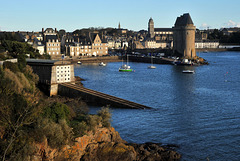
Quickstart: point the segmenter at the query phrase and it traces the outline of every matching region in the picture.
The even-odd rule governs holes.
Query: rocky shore
[[[122,139],[117,131],[112,127],[108,128],[104,128],[100,126],[93,130],[96,132],[90,131],[85,135],[81,137],[76,138],[71,145],[66,145],[62,147],[57,149],[52,149],[48,144],[47,138],[41,143],[35,143],[34,146],[35,152],[34,150],[33,155],[29,156],[29,160],[38,161],[72,160],[95,161],[103,161],[101,160],[108,161],[119,161],[117,160],[126,161],[131,161],[136,160],[134,161],[153,160],[179,160],[182,156],[170,147],[165,146],[161,146],[160,144],[151,143],[139,144],[132,144],[128,143]]]

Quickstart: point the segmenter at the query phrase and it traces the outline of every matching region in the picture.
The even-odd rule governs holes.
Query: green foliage
[[[99,110],[97,114],[101,119],[102,125],[105,127],[110,127],[111,125],[110,121],[111,123],[111,113],[109,109],[109,107],[102,107],[101,110]]]
[[[86,132],[88,129],[88,127],[86,121],[86,115],[82,115],[84,116],[81,116],[77,118],[75,118],[72,122],[71,120],[71,124],[70,124],[73,129],[73,133],[74,137],[80,137],[86,134]]]
[[[0,61],[5,60],[6,60],[6,58],[4,54],[5,53],[0,53]],[[1,46],[0,45],[0,47],[1,47]],[[1,49],[0,48],[0,50],[1,50]]]
[[[42,57],[39,52],[35,49],[29,44],[25,42],[12,41],[8,40],[2,40],[1,43],[2,48],[3,48],[7,51],[8,51],[10,57],[15,58],[21,59],[19,60],[21,61],[25,56],[26,58],[26,54],[30,54],[30,57],[33,58],[40,58]]]
[[[1,137],[0,142],[1,146],[0,151],[0,156],[3,156],[3,161],[6,157],[8,158],[15,157],[19,152],[23,150],[28,143],[30,138],[27,137],[27,133],[26,131],[27,127],[31,125],[35,122],[37,117],[41,111],[37,103],[36,96],[35,98],[36,91],[31,90],[30,83],[23,73],[15,71],[16,73],[13,72],[7,68],[0,68],[0,100],[0,126],[4,132]]]
[[[21,71],[23,71],[23,70],[26,66],[27,62],[26,64],[26,56],[24,54],[21,54],[17,55],[18,62],[18,66]]]
[[[17,73],[15,72],[20,72],[19,68],[17,63],[14,63],[7,61],[3,63],[3,67],[6,68],[10,69],[12,72]]]
[[[34,141],[42,143],[46,138],[48,142],[48,145],[52,148],[60,148],[70,142],[72,138],[72,130],[68,125],[65,120],[59,120],[59,123],[54,122],[51,120],[47,118],[43,118],[39,117],[33,128],[29,133],[28,135],[34,138]]]
[[[44,53],[44,54],[39,56],[40,59],[51,59],[51,55],[47,54],[49,53]]]
[[[87,125],[87,129],[88,131],[92,131],[95,132],[95,128],[98,126],[101,121],[100,117],[97,115],[87,115],[86,121]]]
[[[51,105],[45,108],[44,111],[43,116],[50,119],[55,122],[58,123],[59,121],[64,119],[64,121],[65,119],[68,123],[70,119],[70,113],[67,105],[57,102],[56,102]]]
[[[19,33],[9,32],[0,32],[0,40],[4,40],[19,41],[23,41],[23,39],[22,39],[20,34]]]

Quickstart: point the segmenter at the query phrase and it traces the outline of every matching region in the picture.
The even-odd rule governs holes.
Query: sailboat
[[[151,65],[147,67],[149,68],[147,69],[156,69],[155,65],[154,67],[153,64],[153,57],[151,55]]]
[[[122,63],[122,65],[119,69],[120,72],[131,72],[134,70],[132,69],[131,68],[128,64],[128,54],[127,56],[127,64],[123,64],[123,60]]]

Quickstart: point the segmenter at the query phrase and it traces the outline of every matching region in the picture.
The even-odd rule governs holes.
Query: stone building
[[[74,69],[74,65],[67,61],[50,60],[32,59],[27,59],[27,64],[32,67],[34,73],[36,73],[39,77],[39,83],[45,85],[46,88],[47,86],[47,91],[48,91],[50,96],[55,95],[57,94],[58,88],[58,84],[60,83],[71,82],[75,82]]]
[[[143,43],[144,47],[147,48],[169,48],[173,47],[170,45],[172,44],[171,42],[173,39],[173,29],[171,28],[154,28],[154,22],[152,18],[150,18],[148,24],[148,34]]]
[[[107,55],[108,53],[108,43],[104,40],[102,40],[98,34],[90,34],[86,39],[82,39],[81,41],[80,38],[76,44],[76,42],[69,45],[69,50],[70,56],[74,57],[94,56],[100,56]]]
[[[57,29],[53,30],[52,28],[47,28],[44,32],[44,28],[42,28],[43,38],[45,43],[45,47],[46,53],[48,53],[50,55],[54,57],[55,56],[61,56],[61,42],[59,40],[57,33]]]
[[[196,28],[194,25],[189,13],[186,13],[177,18],[175,24],[173,28],[173,51],[175,55],[177,55],[187,57],[192,57],[196,56],[195,45],[195,32]]]

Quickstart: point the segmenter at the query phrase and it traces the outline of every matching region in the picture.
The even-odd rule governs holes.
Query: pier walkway
[[[76,84],[68,83],[60,83],[58,89],[59,87],[59,94],[62,95],[66,95],[74,97],[74,96],[78,96],[82,97],[82,99],[87,101],[88,102],[96,103],[104,106],[109,105],[112,107],[126,108],[139,109],[150,109],[152,108],[141,104],[140,104],[130,101],[117,97],[106,94],[96,91],[92,90]]]

